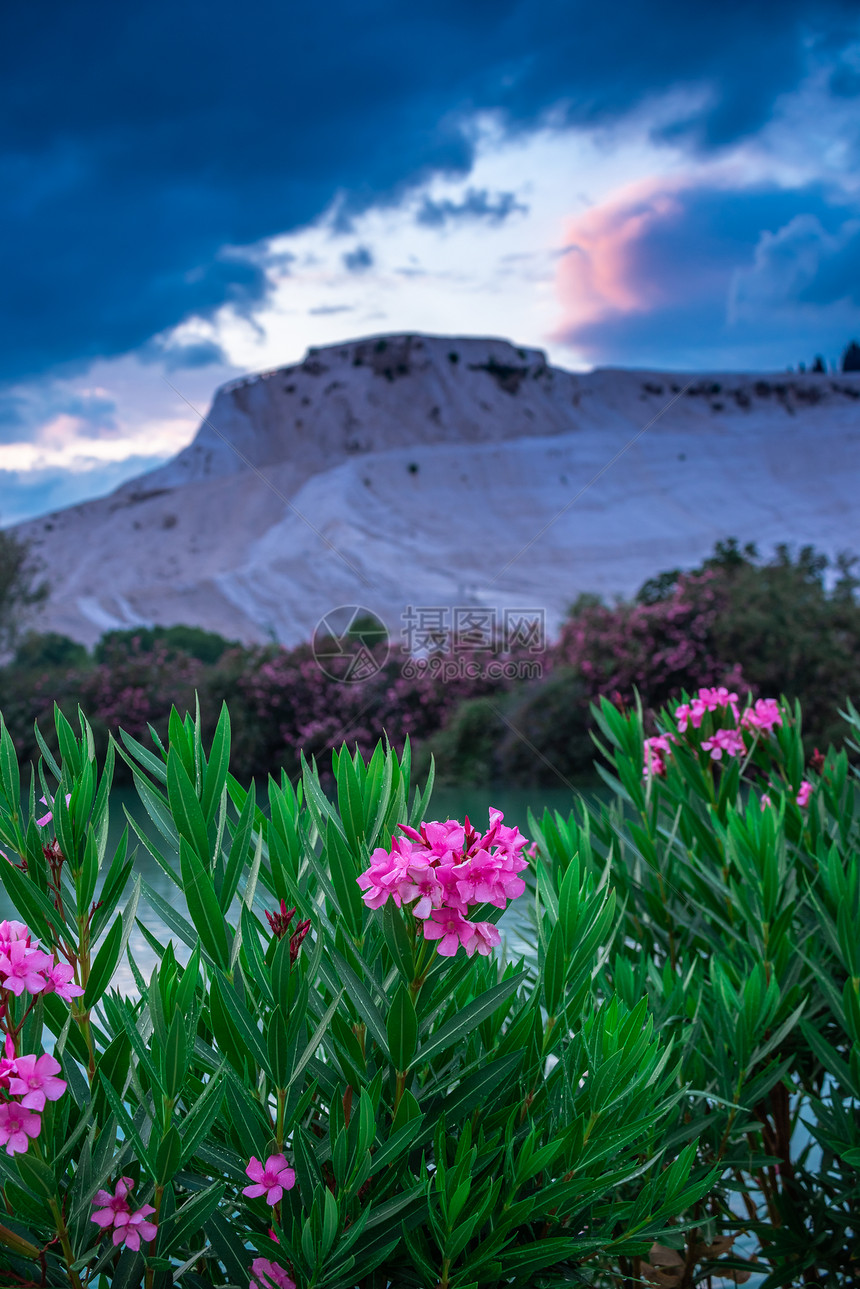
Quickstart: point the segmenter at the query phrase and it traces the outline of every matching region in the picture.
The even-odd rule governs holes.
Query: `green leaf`
[[[387,1019],[388,1047],[392,1063],[398,1073],[405,1073],[410,1069],[417,1046],[418,1024],[414,1003],[406,985],[401,982],[392,1002]]]
[[[177,749],[171,746],[168,758],[167,788],[171,813],[181,839],[186,841],[201,865],[208,871],[210,857],[207,825],[194,787]]]
[[[213,988],[218,988],[226,1011],[247,1051],[270,1079],[273,1077],[267,1050],[260,1032],[254,1020],[238,997],[236,991],[224,975],[219,973],[219,977],[213,984]]]
[[[407,984],[411,983],[415,976],[415,965],[412,947],[407,929],[404,923],[404,914],[395,906],[393,901],[389,899],[383,907],[382,929],[385,940],[402,980]]]
[[[390,1059],[387,1044],[387,1034],[384,1021],[368,989],[339,951],[332,946],[330,952],[341,984],[348,990],[350,999],[358,1011],[362,1019],[385,1055],[386,1059]]]
[[[15,1161],[18,1171],[25,1186],[44,1199],[52,1199],[56,1197],[57,1191],[57,1185],[53,1170],[47,1163],[30,1153],[17,1154]]]
[[[267,1045],[269,1057],[269,1064],[276,1088],[283,1089],[288,1086],[291,1072],[290,1049],[287,1030],[282,1009],[280,1005],[273,1010],[269,1022],[267,1036]]]
[[[5,888],[16,910],[34,933],[41,939],[53,944],[55,937],[50,928],[64,929],[65,923],[49,898],[32,880],[12,864],[4,861],[0,873],[0,882]]]
[[[117,967],[123,944],[123,914],[118,914],[100,947],[91,968],[83,997],[83,1002],[86,1009],[91,1010],[100,999],[108,987]]]
[[[184,1083],[187,1072],[187,1049],[185,1020],[181,1012],[177,1009],[174,1014],[168,1033],[162,1056],[163,1081],[165,1094],[171,1101],[175,1100]]]
[[[489,1016],[513,994],[527,975],[526,971],[521,971],[498,984],[471,1002],[448,1021],[421,1046],[419,1054],[422,1063],[428,1062],[441,1052],[456,1046],[479,1025],[484,1018]]]
[[[235,828],[226,866],[224,880],[219,897],[219,904],[222,910],[226,914],[235,895],[242,872],[248,860],[248,852],[254,828],[256,809],[255,793],[252,789],[248,794]]]
[[[181,1166],[185,1165],[195,1154],[200,1146],[208,1137],[212,1127],[218,1118],[224,1098],[225,1089],[222,1066],[210,1079],[200,1096],[180,1123],[180,1130],[182,1138]]]
[[[304,1052],[294,1067],[290,1080],[290,1087],[294,1084],[319,1047],[326,1032],[332,1016],[342,1000],[345,990],[341,989],[335,996],[321,1018]]]
[[[167,776],[166,767],[162,759],[151,752],[124,730],[120,728],[118,732],[121,739],[131,756],[127,756],[120,748],[120,754],[126,762],[134,769],[134,764],[131,758],[142,766],[160,783],[165,784]]]
[[[156,1184],[163,1186],[173,1179],[179,1166],[182,1150],[182,1142],[178,1131],[175,1125],[171,1124],[159,1144],[155,1159]]]
[[[184,893],[190,916],[204,947],[215,962],[223,969],[228,968],[230,953],[226,925],[214,888],[212,878],[184,836],[180,840],[180,859]]]
[[[34,1260],[39,1257],[40,1249],[20,1234],[0,1223],[0,1244],[19,1256]]]
[[[359,936],[362,932],[366,910],[357,880],[360,870],[349,844],[343,840],[339,831],[329,821],[326,826],[325,837],[325,858],[328,862],[332,885],[336,893],[338,910],[345,922],[350,935]],[[340,765],[351,765],[347,756],[341,756]]]
[[[551,933],[543,967],[543,983],[545,1004],[549,1016],[555,1017],[564,991],[568,957],[567,948],[561,924],[557,922]]]
[[[355,768],[344,744],[339,757],[337,773],[338,805],[348,846],[354,852],[358,852],[364,833],[364,811],[363,794]]]
[[[209,761],[205,771],[201,807],[207,828],[213,820],[226,782],[229,765],[231,735],[229,714],[226,702],[223,701],[210,752]]]
[[[171,904],[167,901],[142,878],[141,887],[144,897],[161,920],[178,938],[192,950],[198,949],[200,945],[200,938],[192,924],[180,915]],[[138,922],[139,927],[144,925]]]

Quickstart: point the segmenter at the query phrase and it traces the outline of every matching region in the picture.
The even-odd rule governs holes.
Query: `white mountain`
[[[734,535],[768,553],[777,542],[810,543],[829,553],[860,548],[860,375],[729,374],[697,375],[606,369],[578,375],[549,367],[543,353],[495,339],[390,334],[309,351],[303,362],[222,386],[193,443],[165,464],[101,498],[18,525],[46,565],[53,590],[40,624],[91,644],[106,629],[142,624],[192,623],[247,642],[275,637],[288,645],[308,638],[322,615],[339,605],[361,605],[380,614],[396,640],[408,606],[428,609],[464,605],[545,610],[551,632],[579,591],[628,594],[658,570],[697,563],[719,538]]]

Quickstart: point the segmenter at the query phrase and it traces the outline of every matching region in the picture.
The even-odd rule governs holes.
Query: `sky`
[[[389,331],[492,335],[544,349],[558,366],[581,370],[605,365],[679,370],[784,370],[821,356],[832,365],[860,330],[860,6],[838,0],[594,3],[565,0],[335,0],[312,7],[278,0],[112,3],[9,0],[0,20],[0,525],[101,494],[174,454],[191,439],[217,385],[242,373],[297,362],[309,347]]]

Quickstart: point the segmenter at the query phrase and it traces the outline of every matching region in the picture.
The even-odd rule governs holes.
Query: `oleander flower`
[[[146,1204],[132,1214],[124,1211],[117,1213],[115,1220],[115,1227],[112,1237],[112,1243],[116,1246],[124,1245],[134,1251],[139,1251],[142,1239],[148,1242],[156,1238],[158,1224],[148,1221],[149,1216],[155,1212],[154,1206]]]
[[[41,1129],[41,1118],[39,1114],[27,1109],[17,1102],[8,1101],[0,1104],[0,1145],[5,1145],[7,1155],[28,1152],[29,1140],[38,1136]]]
[[[291,1189],[295,1184],[295,1171],[288,1165],[284,1154],[270,1155],[264,1165],[253,1155],[245,1171],[253,1184],[244,1188],[242,1192],[250,1198],[265,1197],[267,1203],[273,1206],[280,1202],[285,1190]]]
[[[254,1258],[251,1266],[252,1278],[249,1284],[249,1289],[296,1289],[295,1283],[283,1268],[263,1257]]]
[[[664,777],[667,771],[667,764],[665,759],[671,751],[671,735],[658,735],[644,739],[643,750],[643,777],[647,778],[651,776]]]
[[[21,1097],[20,1103],[22,1107],[40,1112],[44,1111],[46,1101],[57,1101],[67,1089],[67,1082],[55,1076],[62,1070],[59,1062],[49,1054],[37,1055],[22,1055],[15,1060],[15,1076],[10,1079],[9,1090],[13,1096]]]
[[[21,995],[25,990],[33,995],[41,992],[45,986],[45,973],[54,965],[51,956],[19,939],[9,944],[8,950],[0,955],[0,985],[17,996]]]
[[[118,1214],[130,1214],[130,1206],[128,1200],[128,1196],[135,1184],[132,1178],[123,1176],[117,1183],[113,1194],[104,1189],[97,1190],[92,1202],[95,1210],[90,1220],[105,1230],[114,1224]]]
[[[703,751],[709,751],[712,759],[721,760],[723,752],[730,756],[742,756],[745,752],[745,746],[741,734],[735,729],[719,729],[708,739],[703,740],[701,746]]]
[[[52,992],[67,1001],[84,994],[84,989],[73,981],[74,969],[69,963],[55,963],[45,974],[45,980],[44,993]]]
[[[746,709],[741,717],[740,722],[741,727],[757,730],[769,735],[775,727],[783,725],[783,721],[777,700],[773,699],[758,699],[753,706]]]

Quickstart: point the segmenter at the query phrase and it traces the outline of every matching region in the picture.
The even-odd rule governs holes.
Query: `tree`
[[[826,372],[826,369],[823,357],[821,355],[817,355],[814,360],[814,362],[811,370],[814,373],[822,374]]]
[[[48,582],[39,580],[41,565],[32,555],[29,544],[8,530],[0,530],[0,654],[14,649],[27,619],[35,608],[46,600],[49,592]]]
[[[860,345],[853,339],[849,344],[844,352],[842,359],[842,372],[849,372],[860,371]]]

